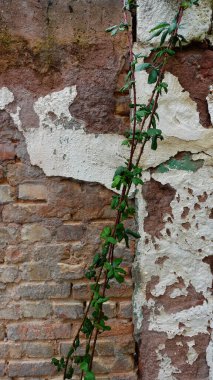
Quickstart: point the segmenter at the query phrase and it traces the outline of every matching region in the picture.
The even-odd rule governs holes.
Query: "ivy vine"
[[[114,224],[104,227],[100,235],[102,242],[100,252],[95,254],[92,264],[86,273],[86,278],[93,282],[90,286],[92,295],[79,328],[73,340],[66,358],[53,358],[52,363],[57,367],[58,371],[63,371],[64,379],[71,379],[76,371],[81,373],[80,379],[89,380],[96,380],[95,374],[92,369],[97,339],[100,334],[111,329],[107,322],[108,318],[103,311],[103,304],[109,300],[105,292],[112,287],[112,279],[120,284],[124,282],[126,273],[122,266],[122,258],[114,258],[114,251],[116,244],[124,240],[127,247],[129,247],[129,237],[140,239],[140,234],[126,227],[125,222],[128,218],[133,217],[136,209],[130,205],[128,196],[132,185],[136,186],[143,185],[142,174],[142,169],[139,165],[146,144],[150,143],[151,150],[157,150],[159,140],[163,140],[162,131],[156,127],[159,120],[157,111],[159,98],[164,92],[168,93],[168,84],[164,81],[166,64],[170,58],[174,56],[176,47],[181,47],[183,43],[187,42],[184,37],[179,31],[180,24],[185,10],[195,5],[199,6],[199,0],[193,0],[181,1],[177,12],[172,22],[161,22],[150,30],[150,40],[160,36],[160,41],[157,47],[152,49],[153,55],[151,62],[139,63],[140,58],[149,58],[141,54],[134,54],[130,23],[130,13],[137,9],[137,0],[123,0],[123,19],[120,24],[109,27],[106,32],[114,36],[122,32],[126,33],[129,46],[129,68],[124,85],[120,91],[131,91],[132,100],[130,104],[132,128],[125,135],[125,140],[121,143],[129,148],[129,157],[123,165],[116,169],[112,183],[112,189],[116,189],[118,193],[112,196],[111,207],[116,213]],[[137,104],[135,72],[144,70],[148,73],[148,84],[154,85],[149,100],[147,104]],[[84,354],[78,352],[86,339]]]

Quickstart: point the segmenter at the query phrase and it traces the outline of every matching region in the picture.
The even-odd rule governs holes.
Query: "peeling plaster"
[[[127,154],[128,149],[120,145],[124,137],[111,134],[87,134],[84,129],[84,121],[74,119],[70,113],[69,108],[77,94],[75,85],[39,98],[34,104],[34,110],[39,118],[39,124],[38,128],[31,128],[24,130],[19,116],[21,108],[18,106],[16,112],[10,114],[19,131],[23,133],[26,140],[27,148],[32,164],[41,167],[47,176],[59,176],[70,177],[81,180],[101,183],[111,189],[112,178],[118,165],[122,165]],[[14,95],[9,91],[11,99]]]
[[[158,359],[160,362],[160,367],[157,380],[177,380],[177,378],[173,376],[176,373],[180,373],[180,372],[176,367],[172,365],[172,362],[170,358],[165,353],[163,354],[160,352],[165,349],[165,345],[160,345],[157,352]]]
[[[197,360],[198,356],[197,352],[196,351],[193,347],[195,346],[195,341],[193,340],[189,342],[187,342],[188,348],[189,346],[187,357],[188,363],[191,365]]]
[[[42,168],[47,176],[64,176],[86,181],[98,182],[110,189],[113,175],[116,168],[123,163],[128,154],[128,149],[120,144],[124,137],[112,134],[102,134],[86,133],[84,129],[85,123],[81,120],[76,120],[70,113],[69,108],[78,93],[75,85],[39,98],[34,104],[34,110],[39,118],[39,124],[37,128],[30,128],[23,130],[20,115],[21,108],[18,104],[16,112],[9,112],[19,130],[24,134],[31,163]],[[144,169],[157,166],[173,157],[180,151],[189,151],[196,154],[203,151],[212,156],[213,149],[212,145],[213,131],[203,128],[200,124],[195,102],[191,100],[188,92],[184,92],[177,78],[168,72],[165,79],[169,86],[169,95],[163,95],[160,101],[158,111],[160,118],[159,128],[163,130],[164,141],[160,143],[157,152],[152,151],[150,156],[150,147],[146,146],[141,164]],[[140,95],[140,88],[143,87],[143,96],[139,96],[138,101],[145,102],[148,98],[152,87],[146,83],[147,74],[143,72],[137,74],[137,84]],[[9,102],[13,101],[14,97],[12,92],[4,88],[3,92],[5,101]]]
[[[213,299],[211,291],[212,283],[212,277],[210,266],[205,264],[202,259],[212,254],[213,245],[212,240],[213,222],[209,218],[209,212],[212,206],[212,189],[213,167],[204,167],[195,172],[180,171],[176,169],[165,173],[153,173],[152,178],[164,185],[169,183],[176,191],[176,197],[171,203],[173,217],[171,222],[167,215],[163,216],[165,223],[161,239],[156,238],[154,243],[150,235],[144,232],[144,221],[147,215],[146,204],[140,192],[137,193],[138,219],[139,231],[142,237],[138,243],[136,259],[134,265],[134,273],[135,279],[140,279],[140,284],[136,286],[134,295],[135,325],[135,331],[136,337],[140,337],[140,332],[143,321],[142,309],[145,305],[150,310],[149,331],[167,334],[168,340],[180,335],[192,337],[200,333],[209,334],[209,330],[213,316]],[[176,297],[177,307],[180,301],[178,297],[185,297],[189,294],[187,289],[189,285],[193,286],[196,292],[203,295],[205,299],[203,304],[185,309],[186,304],[181,311],[173,312],[166,312],[163,306],[156,308],[156,299],[164,295],[169,286],[176,287],[170,295],[170,298]],[[151,298],[146,299],[147,284],[152,280],[152,275],[160,279],[151,290]],[[173,373],[165,375],[165,361],[162,356],[160,367],[161,378],[174,379]],[[184,207],[189,207],[189,212],[186,219],[190,226],[189,232],[184,229],[182,215]],[[213,368],[212,340],[207,350],[208,367]],[[196,348],[189,347],[188,360],[190,365],[196,358]],[[168,258],[159,265],[152,266],[157,260],[166,256]],[[178,288],[180,277],[185,287]],[[199,209],[196,213],[196,204],[199,204]],[[170,236],[165,232],[170,229]]]
[[[208,108],[211,120],[212,126],[213,124],[213,87],[211,84],[210,88],[210,92],[207,98],[206,98],[208,106]]]
[[[0,90],[0,110],[4,110],[6,106],[14,101],[14,96],[12,92],[7,88],[6,87],[2,87]]]

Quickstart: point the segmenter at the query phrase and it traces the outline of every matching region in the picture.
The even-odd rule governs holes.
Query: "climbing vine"
[[[100,235],[102,242],[100,252],[95,254],[93,261],[86,273],[86,277],[93,283],[89,286],[92,294],[79,328],[69,350],[66,358],[53,358],[52,363],[57,367],[58,371],[63,371],[65,379],[72,379],[73,375],[80,370],[80,379],[89,380],[95,380],[95,375],[92,369],[97,339],[100,334],[111,329],[107,322],[108,318],[103,311],[103,304],[110,299],[105,293],[113,286],[113,280],[120,284],[124,282],[126,273],[122,266],[122,258],[114,258],[114,251],[117,244],[124,240],[128,248],[130,238],[140,239],[140,234],[126,227],[125,221],[135,215],[135,209],[129,202],[129,193],[132,186],[143,185],[142,174],[142,169],[139,165],[145,147],[148,143],[153,151],[157,149],[159,140],[163,140],[162,131],[156,127],[159,120],[157,111],[159,98],[164,92],[168,93],[168,85],[165,81],[165,67],[170,57],[175,56],[175,47],[181,47],[186,41],[184,37],[179,31],[184,11],[194,5],[199,6],[199,0],[181,1],[177,13],[171,23],[167,22],[161,22],[150,30],[150,40],[160,36],[160,41],[157,47],[153,48],[151,61],[140,63],[141,58],[146,59],[146,55],[134,53],[130,23],[131,15],[137,8],[137,0],[123,0],[123,19],[120,24],[109,27],[106,32],[114,36],[119,33],[123,32],[127,34],[129,49],[129,68],[124,85],[119,91],[123,92],[129,90],[132,94],[130,106],[131,116],[131,129],[125,133],[125,140],[121,143],[129,148],[129,157],[123,165],[117,168],[114,175],[111,187],[118,192],[112,196],[111,207],[116,213],[114,224],[104,227]],[[137,103],[135,72],[144,70],[148,73],[148,83],[153,87],[147,104],[141,104]]]

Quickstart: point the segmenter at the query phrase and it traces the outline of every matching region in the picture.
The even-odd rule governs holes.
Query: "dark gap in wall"
[[[137,42],[137,10],[134,10],[131,12],[132,16],[132,38],[133,42]]]

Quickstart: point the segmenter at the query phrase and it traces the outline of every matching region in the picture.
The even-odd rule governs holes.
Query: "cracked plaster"
[[[213,299],[210,292],[212,277],[209,265],[201,261],[205,257],[212,254],[211,236],[212,232],[212,220],[208,218],[212,203],[211,198],[213,169],[211,168],[213,151],[212,145],[213,129],[205,129],[200,124],[196,104],[190,97],[189,93],[182,88],[177,78],[170,73],[166,73],[166,80],[169,85],[169,94],[161,97],[158,111],[160,118],[159,128],[163,130],[164,141],[160,143],[157,153],[150,154],[150,147],[146,148],[141,165],[145,168],[144,176],[146,180],[150,180],[149,168],[152,168],[152,178],[164,185],[168,183],[176,190],[176,198],[171,202],[172,212],[174,217],[172,226],[168,221],[168,215],[165,215],[165,224],[162,232],[162,238],[157,240],[158,250],[148,234],[144,233],[144,219],[147,213],[146,204],[139,191],[136,195],[138,208],[138,225],[142,237],[138,245],[134,268],[136,283],[134,298],[135,334],[139,337],[143,321],[142,306],[147,306],[150,311],[149,331],[164,332],[170,338],[181,335],[191,337],[199,333],[209,334],[210,320],[212,316]],[[4,87],[0,90],[0,110],[4,109],[9,113],[20,132],[24,135],[31,163],[42,168],[46,175],[70,177],[86,181],[98,182],[110,188],[115,168],[123,163],[128,151],[121,143],[124,137],[111,134],[102,134],[86,133],[84,129],[86,123],[82,120],[76,120],[70,113],[69,108],[77,94],[76,86],[71,86],[57,92],[53,92],[37,99],[34,104],[34,110],[39,119],[39,125],[35,128],[23,129],[20,115],[22,110],[19,104],[15,107],[14,96],[11,90]],[[164,295],[167,287],[177,285],[170,294],[170,300],[188,296],[188,286],[192,285],[197,293],[201,293],[205,299],[204,304],[168,314],[161,305],[155,314],[155,300],[159,297]],[[204,163],[202,167],[195,172],[173,169],[165,173],[153,172],[154,168],[167,161],[178,153],[183,151],[190,152],[192,160],[202,159]],[[171,360],[165,353],[161,354],[160,345],[158,351],[159,369],[158,380],[164,379],[173,380],[178,369],[171,364]],[[137,73],[137,85],[139,93],[139,101],[145,102],[148,98],[152,86],[146,84],[147,73]],[[158,276],[159,280],[151,291],[151,298],[147,301],[145,295],[147,285],[153,275]],[[210,369],[210,380],[213,378],[212,339],[207,348],[207,362]],[[188,357],[189,364],[196,360],[196,346],[189,346]],[[182,209],[187,206],[190,210],[185,221],[181,217]],[[212,118],[212,94],[207,97],[209,112]],[[197,198],[206,192],[208,196],[205,202],[199,202]],[[152,264],[165,256],[169,257],[160,265]],[[178,288],[178,277],[184,281],[184,288]],[[190,229],[188,234],[183,226],[184,222],[189,223]],[[196,215],[195,209],[197,202],[200,208]],[[169,237],[166,232],[167,228],[172,233]],[[150,243],[145,245],[146,236]],[[143,88],[143,97],[140,93],[140,88]],[[192,195],[187,189],[192,189]]]

